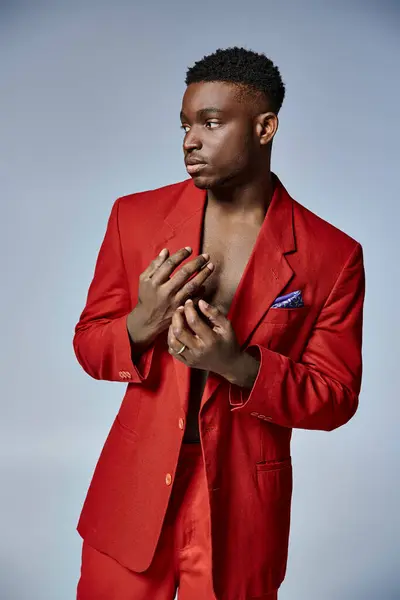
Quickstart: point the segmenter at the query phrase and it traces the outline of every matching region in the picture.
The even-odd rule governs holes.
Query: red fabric
[[[361,380],[361,342],[364,276],[361,245],[293,200],[277,178],[275,193],[228,313],[241,347],[261,361],[253,389],[244,390],[211,372],[201,402],[199,422],[210,507],[213,585],[217,599],[233,600],[237,589],[246,589],[254,599],[277,589],[286,576],[292,490],[292,473],[290,443],[293,427],[331,431],[349,421],[357,409]],[[167,332],[158,337],[136,366],[132,363],[125,317],[136,304],[139,275],[165,246],[172,253],[190,244],[194,256],[200,253],[201,228],[207,194],[188,181],[118,199],[113,207],[84,310],[76,327],[74,346],[79,363],[92,377],[128,383],[124,398],[98,461],[80,517],[77,530],[89,545],[134,572],[144,573],[152,562],[171,494],[171,485],[166,485],[166,473],[174,480],[184,431],[182,426],[188,410],[189,368],[168,353]],[[291,309],[270,309],[275,297],[301,289],[305,307]]]
[[[114,559],[100,552],[83,542],[82,555],[81,575],[78,585],[77,600],[149,600],[173,600],[179,587],[179,600],[216,600],[212,588],[211,565],[210,520],[207,485],[200,445],[196,444],[183,444],[169,504],[156,550],[150,567],[143,573],[136,573],[121,565]],[[246,590],[237,590],[235,597],[239,600],[247,600]],[[263,597],[266,600],[277,600],[277,591]]]
[[[364,278],[361,247],[357,245],[343,267],[330,294],[320,312],[301,357],[301,362],[296,362],[289,357],[266,348],[259,344],[249,346],[248,351],[258,349],[261,364],[257,378],[251,390],[246,390],[233,385],[230,389],[230,404],[237,410],[265,413],[272,422],[282,426],[308,429],[331,430],[347,422],[357,409],[359,392],[361,384],[361,368],[359,352],[361,345],[361,316],[364,293]]]

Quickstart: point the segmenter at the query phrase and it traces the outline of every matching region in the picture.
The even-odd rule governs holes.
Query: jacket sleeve
[[[245,389],[233,384],[229,385],[229,399],[231,410],[245,411],[251,415],[284,427],[330,431],[346,423],[356,413],[361,385],[362,365],[362,327],[365,280],[362,247],[357,244],[340,273],[320,313],[299,363],[257,344],[249,346],[246,350],[260,361],[257,377],[251,389]]]
[[[73,341],[74,350],[79,363],[90,376],[99,380],[103,380],[141,383],[148,377],[154,350],[154,343],[146,350],[134,364],[132,360],[132,349],[127,327],[127,317],[132,309],[127,277],[121,251],[118,217],[119,199],[113,204],[104,239],[99,251],[92,281],[89,288],[85,307],[76,326]]]

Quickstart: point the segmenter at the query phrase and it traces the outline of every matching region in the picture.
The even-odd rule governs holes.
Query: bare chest
[[[211,211],[206,211],[203,227],[202,238],[200,246],[200,253],[207,252],[215,267],[213,271],[206,281],[203,296],[205,300],[220,310],[223,314],[227,315],[237,288],[239,284],[255,244],[260,227],[237,223],[222,221]],[[198,411],[208,375],[208,371],[191,368],[189,407],[184,437],[184,441],[199,441],[200,437],[198,426]]]
[[[201,252],[207,252],[215,267],[213,272],[206,282],[204,297],[209,303],[219,308],[223,314],[227,314],[240,281],[255,244],[260,227],[238,223],[223,223],[211,212],[205,216]]]

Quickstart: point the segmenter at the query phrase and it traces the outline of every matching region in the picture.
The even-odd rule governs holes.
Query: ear
[[[256,130],[260,140],[260,145],[266,145],[270,143],[273,139],[279,126],[279,122],[278,117],[275,113],[271,112],[266,112],[268,113],[263,113],[257,116]]]

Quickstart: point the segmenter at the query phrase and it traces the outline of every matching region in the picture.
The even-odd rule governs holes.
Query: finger
[[[167,258],[160,266],[156,271],[152,277],[152,279],[156,285],[160,285],[168,281],[171,274],[181,262],[183,262],[191,254],[192,250],[189,246],[179,250]]]
[[[204,285],[200,285],[195,294],[194,293],[191,297],[196,307],[197,305],[199,300],[205,295],[206,291],[206,286]]]
[[[171,346],[176,339],[175,335],[173,334],[172,325],[172,319],[169,327],[168,330],[167,340],[168,346]],[[184,308],[185,307],[181,306],[177,308],[177,312],[178,311],[182,313],[184,310]]]
[[[177,350],[179,350],[184,343],[189,349],[194,349],[198,346],[195,338],[186,325],[186,320],[184,317],[183,311],[176,310],[173,314],[171,322],[171,327],[172,333],[175,338],[180,344]]]
[[[210,276],[214,269],[214,265],[212,262],[208,262],[205,266],[203,266],[200,272],[189,281],[177,292],[176,297],[176,301],[180,304],[184,303],[189,297],[193,299],[197,294],[197,296],[201,295],[201,290],[205,288],[203,284],[209,276]]]
[[[189,299],[185,302],[184,309],[187,323],[191,330],[205,343],[211,342],[212,338],[212,331],[210,327],[202,320],[194,306],[193,301]]]
[[[170,296],[177,294],[186,282],[192,294],[197,288],[197,286],[193,279],[189,279],[197,272],[202,269],[209,260],[209,254],[201,254],[191,261],[182,266],[165,284],[165,292]]]
[[[172,326],[169,327],[168,336],[168,346],[170,350],[170,353],[179,351],[179,350],[182,346],[182,344],[176,337],[173,332],[172,327]]]
[[[145,270],[140,274],[143,279],[151,278],[157,270],[164,262],[167,258],[169,254],[169,250],[167,248],[163,248],[157,257],[153,259]]]
[[[169,330],[168,341],[168,348],[169,354],[173,355],[174,356],[178,359],[182,361],[186,360],[182,353],[178,354],[180,350],[181,350],[183,345],[175,336],[172,330],[172,325]]]
[[[222,331],[226,331],[230,324],[230,323],[226,316],[216,307],[209,304],[205,301],[201,299],[198,304],[201,311],[210,321],[214,328],[218,329]]]

